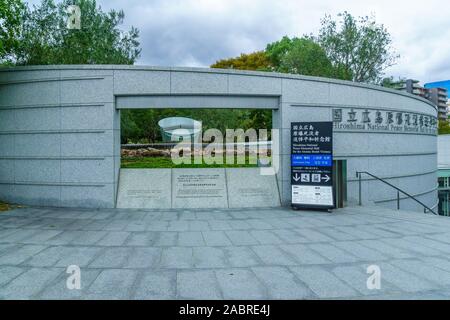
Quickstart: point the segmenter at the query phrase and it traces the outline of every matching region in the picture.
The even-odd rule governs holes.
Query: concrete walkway
[[[90,210],[27,208],[0,213],[0,299],[263,299],[316,299],[320,298],[367,299],[445,299],[450,298],[450,218],[376,208],[355,208],[340,209],[333,214],[282,209],[140,211],[136,210]],[[68,290],[66,284],[67,276],[66,269],[69,265],[78,265],[81,269],[81,290]],[[369,265],[378,265],[381,271],[381,290],[368,290],[366,284],[368,276],[366,272]]]

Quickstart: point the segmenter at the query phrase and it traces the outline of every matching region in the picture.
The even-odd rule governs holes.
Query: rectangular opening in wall
[[[280,195],[275,172],[272,167],[272,109],[260,108],[216,108],[164,108],[148,107],[150,108],[120,108],[121,130],[121,160],[116,207],[123,208],[165,209],[172,208],[233,208],[256,207],[280,207]],[[270,171],[274,174],[262,174]]]
[[[236,109],[202,108],[198,109],[184,108],[179,109],[171,108],[161,109],[150,108],[146,109],[121,109],[121,168],[183,168],[216,167],[258,167],[260,158],[266,155],[270,158],[271,144],[272,110],[268,109]],[[179,164],[172,161],[171,154],[184,141],[188,141],[186,147],[191,148],[192,162]],[[235,161],[230,162],[228,156],[228,150],[234,150]],[[255,154],[258,150],[266,148],[267,152]],[[200,151],[202,157],[195,158]],[[212,148],[220,145],[220,148]]]

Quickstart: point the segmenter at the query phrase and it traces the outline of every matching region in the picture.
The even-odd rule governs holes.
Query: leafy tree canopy
[[[192,118],[202,122],[202,127],[203,131],[213,128],[218,129],[225,135],[226,129],[242,129],[246,130],[250,128],[259,129],[272,129],[272,123],[271,110],[237,109],[130,109],[128,110],[121,110],[121,139],[122,143],[126,143],[131,142],[135,143],[160,142],[162,138],[158,124],[159,120],[168,117],[178,116]]]
[[[450,122],[448,121],[443,120],[439,120],[438,129],[438,133],[441,134],[450,134]]]
[[[261,71],[265,71],[269,70],[271,66],[269,61],[264,51],[258,51],[248,54],[242,54],[238,57],[226,59],[219,60],[210,67],[212,68],[231,69],[246,70]]]
[[[358,82],[379,83],[384,70],[390,66],[395,64],[399,56],[395,54],[391,46],[391,36],[385,27],[381,24],[377,24],[374,17],[368,17],[368,16],[356,18],[347,12],[343,12],[337,16],[342,19],[337,22],[328,15],[323,19],[321,29],[317,38],[317,42],[323,47],[334,68],[334,72],[333,77],[343,79],[352,80]]]
[[[25,9],[25,7],[21,0],[0,0],[0,64],[10,62],[14,53],[17,49],[19,44],[18,40],[21,26],[23,13]]]
[[[382,87],[391,88],[397,89],[400,83],[404,82],[408,79],[404,77],[398,77],[398,79],[396,81],[393,76],[389,76],[391,77],[386,77],[382,79],[380,83]]]
[[[346,11],[338,15],[339,21],[334,20],[330,15],[326,15],[321,22],[321,29],[317,36],[312,35],[308,36],[290,38],[286,36],[278,41],[268,44],[264,52],[257,52],[258,56],[264,56],[268,61],[260,70],[292,73],[315,76],[321,76],[358,82],[377,83],[383,83],[382,77],[385,69],[395,64],[399,57],[391,46],[392,41],[389,32],[382,24],[377,24],[374,17],[355,17]],[[249,55],[242,54],[240,57],[220,60],[211,67],[220,67],[250,70],[256,70],[255,65],[245,58]],[[390,78],[385,78],[384,83],[388,87]]]
[[[20,47],[17,54],[17,65],[72,64],[133,64],[139,56],[140,52],[138,39],[139,31],[133,27],[128,31],[122,31],[119,27],[123,22],[124,14],[122,10],[112,10],[106,13],[97,5],[95,0],[65,0],[57,4],[52,0],[42,0],[41,4],[27,9],[23,17],[23,30],[20,40]],[[69,15],[66,11],[67,7],[74,4],[81,8],[81,29],[67,29],[67,21]]]
[[[330,76],[333,74],[331,61],[327,57],[324,50],[310,38],[290,38],[286,36],[279,41],[267,45],[266,49],[266,53],[273,66],[273,70],[279,72],[298,74],[316,76]]]

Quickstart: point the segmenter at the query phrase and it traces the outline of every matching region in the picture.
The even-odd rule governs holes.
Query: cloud
[[[141,30],[141,41],[143,49],[142,57],[139,63],[163,65],[186,65],[207,66],[219,59],[237,55],[241,53],[264,49],[268,42],[276,40],[290,28],[283,30],[285,26],[282,17],[288,14],[287,10],[281,6],[272,5],[273,1],[243,1],[231,0],[225,1],[187,0],[182,1],[152,1],[150,5],[145,5],[143,1],[132,1],[125,9],[128,23],[130,21]],[[115,0],[114,4],[120,7],[120,2]],[[113,6],[109,1],[107,6]],[[272,7],[271,11],[266,9]]]
[[[424,82],[450,78],[450,7],[446,0],[427,0],[426,3],[417,4],[408,0],[342,0],[338,1],[332,0],[194,0],[98,0],[104,10],[121,9],[125,11],[125,27],[136,26],[140,31],[142,54],[138,64],[166,66],[208,66],[217,60],[264,49],[266,44],[280,39],[283,35],[296,36],[317,32],[320,27],[320,19],[326,14],[334,15],[345,10],[355,15],[366,15],[375,14],[377,22],[383,23],[392,35],[394,48],[402,56],[397,65],[386,70],[386,75],[400,76],[416,78]]]

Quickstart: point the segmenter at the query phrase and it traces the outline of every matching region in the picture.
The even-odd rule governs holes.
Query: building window
[[[448,177],[439,177],[438,180],[439,188],[449,188],[450,186],[450,178]]]

